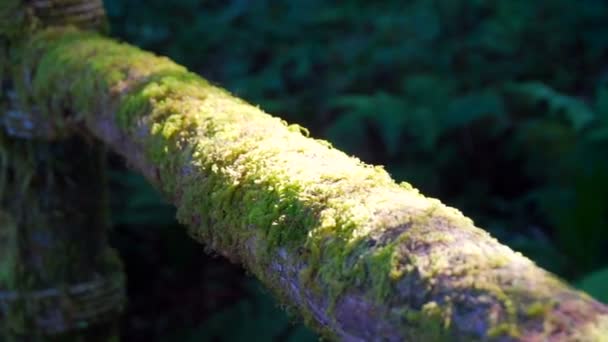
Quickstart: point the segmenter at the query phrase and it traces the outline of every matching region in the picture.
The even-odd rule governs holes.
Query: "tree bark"
[[[23,105],[38,108],[54,127],[67,133],[91,134],[123,156],[178,208],[178,220],[188,227],[189,234],[213,251],[241,264],[261,280],[291,312],[299,312],[307,324],[328,338],[352,341],[382,340],[433,341],[510,340],[533,341],[606,341],[608,337],[608,307],[571,288],[518,253],[499,243],[458,211],[423,195],[406,183],[396,184],[382,167],[368,165],[337,150],[326,142],[308,137],[307,130],[271,116],[166,59],[94,34],[66,28],[40,31],[13,52],[14,63],[11,67]]]

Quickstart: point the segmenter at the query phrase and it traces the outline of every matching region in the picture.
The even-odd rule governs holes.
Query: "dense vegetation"
[[[503,242],[608,303],[608,207],[608,25],[608,4],[599,0],[509,1],[421,0],[399,1],[340,1],[295,0],[279,2],[263,0],[200,1],[194,0],[164,1],[105,0],[114,36],[168,56],[269,112],[309,128],[313,136],[329,139],[334,145],[371,163],[384,164],[397,180],[407,180],[424,192],[460,209]],[[314,339],[314,335],[300,326],[293,326],[254,281],[242,275],[240,270],[220,259],[204,258],[203,248],[189,241],[173,220],[173,211],[139,178],[114,161],[112,175],[115,232],[112,239],[127,261],[131,306],[123,328],[128,340],[137,340],[135,334],[159,339],[228,340],[251,337],[299,340]]]

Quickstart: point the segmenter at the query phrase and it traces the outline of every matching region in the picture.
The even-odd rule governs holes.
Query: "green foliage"
[[[592,295],[599,300],[605,302],[603,303],[608,303],[608,291],[607,287],[608,281],[608,268],[604,268],[604,269],[594,272],[588,275],[579,281],[577,282],[577,286],[581,289],[587,292]]]
[[[251,279],[247,281],[248,296],[234,305],[220,312],[208,320],[197,331],[176,334],[167,341],[175,341],[196,342],[224,340],[229,341],[250,341],[254,336],[257,341],[292,341],[314,340],[315,336],[307,329],[300,325],[293,325],[276,304],[262,289],[260,284]],[[255,319],[243,319],[243,317],[255,317]]]
[[[111,194],[112,212],[113,225],[135,225],[168,226],[174,224],[175,220],[175,208],[168,205],[168,203],[160,198],[156,191],[148,184],[144,178],[136,174],[123,172],[114,171],[109,174],[110,181],[114,185],[114,190]]]
[[[563,95],[544,84],[539,82],[528,82],[530,83],[516,84],[507,87],[511,97],[522,102],[527,106],[539,108],[539,111],[544,112],[551,119],[562,119],[577,132],[582,130],[590,124],[594,120],[595,115],[587,105],[582,101],[569,96]]]
[[[326,138],[336,146],[371,163],[383,164],[394,177],[411,183],[422,191],[462,210],[504,242],[532,257],[542,266],[570,280],[599,276],[594,271],[608,267],[608,94],[608,76],[606,61],[608,54],[608,5],[601,0],[510,1],[420,0],[375,2],[352,0],[336,3],[318,0],[266,1],[162,1],[106,0],[114,35],[145,48],[165,54],[274,114],[311,129],[311,136]],[[138,196],[137,201],[124,201],[130,205],[118,205],[118,221],[126,224],[166,222],[151,194],[142,191],[138,180],[124,178],[130,188],[127,196]],[[604,301],[608,281],[594,281],[595,288],[584,281],[580,285]]]

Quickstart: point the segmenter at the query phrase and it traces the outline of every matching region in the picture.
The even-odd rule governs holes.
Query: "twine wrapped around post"
[[[45,26],[64,25],[74,25],[83,28],[99,30],[106,26],[106,18],[102,0],[33,0],[28,3],[36,17],[43,22]]]

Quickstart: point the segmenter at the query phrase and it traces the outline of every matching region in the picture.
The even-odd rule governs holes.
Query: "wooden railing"
[[[173,62],[95,33],[74,27],[54,26],[62,8],[83,0],[37,0],[38,6],[11,0],[0,7],[0,18],[4,26],[6,84],[17,94],[4,109],[5,131],[1,147],[5,155],[17,154],[14,145],[30,146],[25,135],[11,134],[7,122],[22,129],[40,127],[32,136],[52,142],[34,144],[39,148],[59,143],[63,160],[72,164],[87,160],[86,154],[68,148],[95,139],[123,157],[178,208],[177,217],[192,237],[214,251],[245,267],[265,284],[287,307],[300,314],[306,323],[330,339],[359,341],[374,340],[434,341],[439,340],[605,341],[608,337],[608,307],[571,288],[518,253],[501,244],[458,211],[421,194],[407,183],[396,184],[381,167],[367,165],[333,148],[329,143],[309,137],[306,130],[296,125],[290,125],[233,96]],[[37,11],[55,8],[52,23]],[[0,291],[11,286],[12,278],[3,279],[0,267]],[[10,163],[5,163],[16,180],[23,174]],[[104,26],[89,25],[75,19],[71,22],[88,29]],[[3,206],[10,202],[6,194],[20,192],[16,189],[3,193]],[[18,205],[29,211],[30,201]],[[66,210],[78,200],[66,201]],[[117,270],[113,260],[106,269]],[[88,181],[102,179],[91,174]],[[99,206],[90,213],[104,212]],[[31,188],[29,194],[45,189]]]

